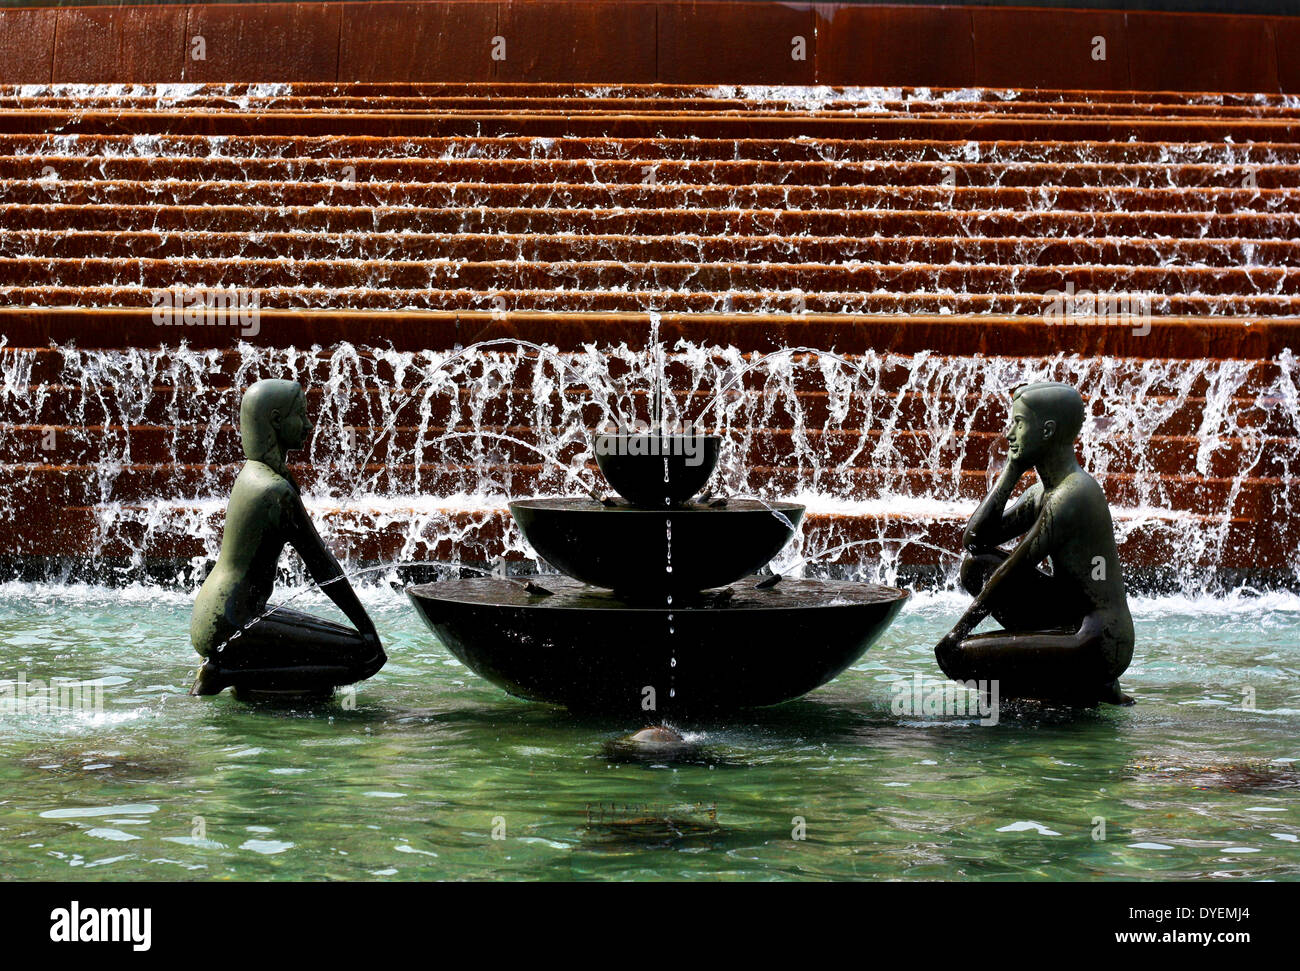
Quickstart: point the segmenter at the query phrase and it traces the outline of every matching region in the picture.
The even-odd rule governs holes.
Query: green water
[[[1202,602],[1166,600],[1137,602],[1138,656],[1123,683],[1139,704],[1065,716],[1022,714],[983,728],[971,717],[894,714],[892,682],[939,676],[930,649],[961,607],[952,597],[918,597],[862,663],[805,700],[721,723],[685,726],[702,747],[698,762],[670,766],[612,761],[603,746],[639,724],[576,719],[563,711],[512,699],[467,671],[422,629],[405,599],[377,587],[365,594],[392,661],[354,697],[307,713],[256,710],[229,697],[186,698],[195,662],[187,641],[188,601],[171,593],[12,586],[0,589],[0,680],[99,679],[103,711],[43,707],[31,697],[0,702],[0,874],[9,879],[844,879],[1295,879],[1300,873],[1300,678],[1300,597]]]

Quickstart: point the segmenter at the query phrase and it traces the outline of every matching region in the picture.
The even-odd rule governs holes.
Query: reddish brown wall
[[[0,10],[0,82],[139,81],[533,81],[708,83],[792,83],[1300,92],[1300,18],[1021,8],[926,7],[662,0],[425,0],[421,2],[256,4]],[[194,60],[191,44],[197,35],[207,43],[206,60]],[[492,59],[493,37],[505,37],[505,60]],[[1092,58],[1095,37],[1106,40],[1106,60]],[[804,59],[792,58],[796,37],[803,37]]]

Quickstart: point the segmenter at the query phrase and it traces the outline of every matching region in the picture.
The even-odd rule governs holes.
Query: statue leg
[[[1119,689],[1116,673],[1107,659],[1110,652],[1100,624],[1094,617],[1087,617],[1076,631],[1000,631],[968,637],[937,658],[945,675],[957,681],[998,682],[999,698],[1029,698],[1073,704],[1094,705],[1100,701],[1115,704],[1132,703]]]
[[[377,672],[387,660],[386,654],[352,628],[301,612],[284,609],[268,615],[223,645],[217,653],[204,664],[192,694],[215,693],[227,687],[250,691],[327,693],[338,687],[367,679]]]
[[[1024,566],[1005,578],[989,600],[990,614],[1007,631],[1075,630],[1086,612],[1075,593],[1053,576],[1034,566]],[[968,554],[962,561],[960,575],[961,586],[974,596],[980,594],[994,571],[1008,558],[1009,553],[997,548],[976,554]]]

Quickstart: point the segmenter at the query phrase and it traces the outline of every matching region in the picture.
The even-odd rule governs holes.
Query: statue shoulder
[[[1103,505],[1107,504],[1106,496],[1099,482],[1089,473],[1081,467],[1076,474],[1078,492],[1092,502],[1099,502]]]
[[[1081,468],[1074,472],[1063,482],[1051,491],[1048,500],[1053,516],[1059,520],[1066,521],[1083,519],[1099,509],[1107,509],[1107,500],[1099,483],[1088,473]]]
[[[292,484],[283,476],[262,462],[249,460],[244,466],[237,478],[231,498],[231,504],[259,508],[268,512],[279,510],[285,502],[296,498],[297,494]]]

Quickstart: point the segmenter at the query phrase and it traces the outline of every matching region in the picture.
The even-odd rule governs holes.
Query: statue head
[[[240,412],[240,429],[242,446],[246,459],[261,461],[278,468],[283,464],[284,455],[290,450],[302,447],[313,427],[306,413],[305,395],[300,385],[290,380],[266,379],[254,383],[243,395]]]
[[[1026,464],[1032,465],[1048,454],[1059,451],[1073,452],[1073,444],[1082,426],[1085,414],[1083,401],[1076,389],[1069,385],[1057,382],[1038,382],[1022,386],[1013,392],[1011,424],[1007,434],[1011,455]]]

